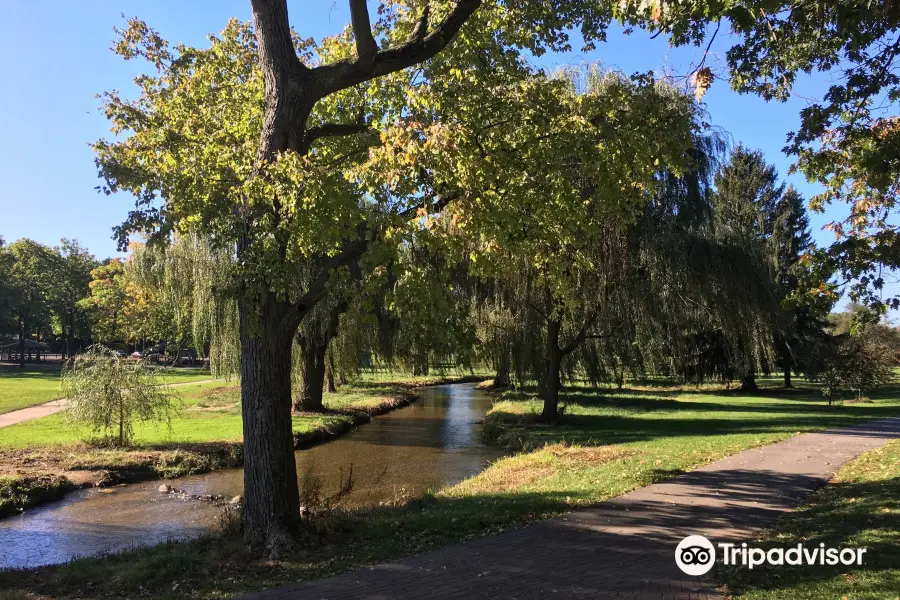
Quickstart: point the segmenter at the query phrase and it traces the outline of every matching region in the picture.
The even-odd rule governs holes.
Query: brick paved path
[[[701,578],[686,577],[674,564],[674,549],[680,539],[689,534],[704,535],[714,541],[749,541],[758,529],[771,525],[783,511],[790,509],[827,480],[842,465],[859,454],[900,436],[900,417],[825,432],[800,435],[781,443],[746,451],[675,478],[671,482],[652,485],[558,519],[542,522],[522,529],[459,544],[396,562],[358,570],[326,579],[293,585],[252,595],[246,600],[281,600],[506,599],[571,598],[676,599],[694,600],[719,598],[709,574]]]

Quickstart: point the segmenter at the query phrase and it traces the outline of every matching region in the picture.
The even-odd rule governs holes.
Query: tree
[[[89,283],[90,295],[83,298],[78,302],[78,308],[89,311],[92,321],[92,331],[94,339],[105,342],[129,341],[130,335],[130,328],[127,317],[130,300],[123,261],[116,259],[110,259],[103,264],[91,270],[90,274],[92,279]]]
[[[60,245],[56,250],[58,257],[53,274],[54,284],[51,305],[59,323],[61,335],[65,345],[65,356],[70,357],[74,355],[74,341],[76,328],[83,322],[83,309],[78,301],[88,295],[90,289],[91,271],[98,265],[95,257],[79,244],[77,240],[62,239]]]
[[[538,345],[531,338],[516,370],[535,376],[544,405],[543,420],[556,420],[564,359],[590,337],[600,335],[598,317],[609,309],[627,269],[627,227],[636,221],[659,187],[659,172],[667,168],[677,173],[686,170],[695,128],[693,100],[666,84],[648,77],[631,78],[591,69],[568,78],[535,82],[504,95],[482,98],[477,119],[467,131],[452,132],[454,147],[442,148],[436,160],[456,161],[465,173],[479,173],[486,161],[490,166],[485,182],[473,176],[462,184],[482,187],[476,197],[485,204],[509,197],[518,199],[513,227],[507,227],[498,219],[482,228],[473,249],[486,272],[502,281],[499,298],[519,297],[512,320],[528,327],[517,327],[514,336],[526,331],[542,340]],[[495,113],[519,104],[524,107],[512,114],[525,114],[528,124]],[[465,215],[453,215],[454,224],[465,233],[474,226]],[[534,141],[531,137],[534,130],[551,132]],[[541,124],[540,119],[553,119],[550,125]]]
[[[296,340],[297,352],[297,364],[294,368],[298,375],[297,380],[299,390],[293,406],[294,412],[320,412],[324,411],[323,398],[324,384],[328,368],[327,355],[330,343],[339,334],[340,316],[348,310],[350,303],[348,290],[338,289],[333,291],[306,316],[297,332]]]
[[[215,377],[230,377],[240,373],[239,349],[240,345],[237,329],[237,310],[233,295],[229,293],[230,275],[235,267],[233,257],[225,248],[216,248],[212,240],[189,231],[149,245],[132,243],[130,247],[132,251],[125,265],[125,274],[128,286],[140,301],[143,309],[135,311],[143,322],[137,325],[141,336],[159,342],[163,351],[176,358],[184,347],[192,345],[198,355],[209,355],[210,368]]]
[[[882,271],[900,266],[900,246],[895,215],[900,178],[896,147],[900,141],[900,120],[894,115],[900,91],[900,12],[895,2],[872,3],[860,0],[831,0],[813,3],[794,0],[735,2],[712,2],[689,0],[654,0],[650,2],[628,2],[619,5],[619,17],[633,24],[645,25],[651,30],[669,33],[671,45],[712,44],[724,20],[733,29],[732,44],[726,54],[731,87],[740,92],[757,94],[767,100],[785,101],[792,96],[797,75],[814,72],[826,73],[830,82],[828,91],[801,110],[799,128],[788,135],[786,151],[798,159],[793,169],[825,187],[823,192],[810,199],[813,210],[822,211],[828,203],[844,202],[850,207],[846,217],[830,224],[838,239],[831,247],[816,254],[826,271],[840,273],[841,284],[850,286],[851,295],[881,310],[900,307],[900,297],[879,298],[884,282]],[[703,56],[697,71],[697,83],[707,88],[714,77]]]
[[[53,295],[54,285],[52,274],[56,256],[52,249],[27,238],[23,238],[9,245],[8,252],[11,259],[10,280],[12,314],[18,330],[20,367],[24,369],[25,357],[25,340],[29,338],[33,332],[49,321],[50,311],[50,301]]]
[[[784,386],[791,387],[791,372],[802,366],[803,350],[811,346],[814,339],[822,335],[825,311],[821,302],[811,301],[801,288],[800,282],[808,277],[806,265],[812,245],[804,199],[793,187],[789,187],[776,202],[769,217],[770,223],[769,252],[773,258],[782,307],[781,320],[774,339],[777,363],[784,373]]]
[[[768,239],[772,231],[772,219],[775,208],[784,193],[784,185],[778,183],[778,175],[773,166],[767,164],[761,152],[748,150],[739,144],[732,152],[728,163],[723,166],[715,178],[716,193],[714,201],[716,226],[735,236],[749,241]]]
[[[120,358],[111,350],[102,346],[92,346],[85,352],[78,355],[64,367],[62,374],[61,394],[68,399],[69,405],[64,415],[67,422],[76,427],[86,429],[91,438],[100,433],[105,439],[119,446],[127,446],[134,437],[134,422],[165,422],[168,426],[176,406],[177,396],[171,388],[160,385],[153,368],[143,361]]]
[[[857,400],[862,400],[866,393],[881,385],[889,383],[894,379],[893,371],[897,364],[896,342],[898,336],[892,335],[890,341],[880,334],[877,326],[869,325],[854,335],[844,334],[833,337],[832,342],[822,349],[822,367],[818,377],[823,382],[823,392],[827,397],[831,406],[835,395],[842,389],[854,390]]]
[[[158,75],[140,77],[141,100],[131,102],[109,93],[105,103],[116,132],[129,132],[127,139],[94,145],[107,193],[128,189],[138,197],[137,207],[117,233],[122,244],[132,232],[152,232],[158,236],[193,227],[226,249],[233,243],[238,257],[233,286],[239,304],[245,453],[244,531],[248,542],[275,552],[290,539],[299,508],[291,435],[290,345],[302,318],[325,296],[332,273],[360,260],[370,240],[411,221],[419,207],[435,212],[447,205],[456,189],[443,190],[427,184],[434,174],[421,176],[415,192],[364,195],[345,175],[372,145],[399,139],[397,131],[416,132],[416,117],[443,104],[468,104],[466,91],[487,88],[487,79],[476,81],[461,75],[474,69],[487,78],[513,80],[524,70],[516,50],[521,46],[538,55],[545,49],[568,49],[568,30],[579,25],[586,44],[602,39],[612,8],[604,2],[502,3],[462,0],[450,3],[382,3],[373,27],[365,0],[350,1],[352,22],[342,34],[317,45],[291,33],[285,0],[252,0],[254,29],[233,23],[208,49],[181,47],[176,52],[142,22],[131,21],[116,49],[124,58],[144,57],[154,65]],[[422,104],[431,84],[452,90]],[[453,182],[449,172],[439,180]]]
[[[0,335],[4,335],[16,331],[14,312],[14,289],[12,277],[12,269],[14,260],[14,256],[10,253],[2,237],[0,237]]]
[[[720,233],[734,243],[745,248],[752,254],[757,253],[767,264],[771,256],[769,242],[773,231],[776,207],[784,192],[784,185],[778,183],[778,175],[773,166],[767,164],[761,152],[748,150],[739,145],[732,152],[728,163],[721,168],[715,179],[716,194],[713,202],[716,226]],[[745,392],[757,390],[755,375],[760,362],[755,348],[747,348],[744,353],[746,357],[743,367],[742,388]],[[776,278],[773,270],[772,279]]]

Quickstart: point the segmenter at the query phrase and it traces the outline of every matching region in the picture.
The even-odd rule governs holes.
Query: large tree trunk
[[[791,370],[789,367],[784,369],[784,388],[792,388]]]
[[[510,379],[510,360],[509,353],[504,350],[500,356],[494,380],[494,387],[508,387]]]
[[[758,389],[755,378],[755,373],[752,369],[743,377],[741,387],[741,391],[746,392],[756,392]]]
[[[244,539],[253,547],[266,549],[273,555],[290,542],[299,519],[299,495],[294,450],[291,415],[291,343],[296,323],[291,322],[291,312],[296,309],[285,303],[276,301],[264,291],[258,304],[245,297],[240,300],[241,382],[244,441]]]
[[[548,322],[545,355],[545,370],[540,392],[540,396],[543,401],[541,420],[545,422],[552,422],[558,417],[558,400],[560,385],[560,373],[562,354],[559,344],[559,339],[561,324],[559,320],[552,319]]]
[[[323,391],[326,368],[326,355],[328,343],[326,336],[312,334],[314,335],[298,335],[298,341],[301,352],[301,383],[299,393],[293,405],[294,412],[324,412],[323,397]]]
[[[328,364],[326,370],[326,391],[330,393],[336,393],[335,372],[336,370],[332,353],[327,353],[327,358]]]

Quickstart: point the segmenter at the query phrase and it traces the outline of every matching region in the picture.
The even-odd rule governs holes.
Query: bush
[[[842,337],[839,343],[832,346],[824,355],[823,367],[819,376],[823,384],[823,393],[829,398],[829,405],[842,388],[855,391],[857,400],[861,400],[866,393],[877,387],[891,382],[893,378],[894,357],[891,348],[885,347],[880,338],[863,333],[859,335]]]
[[[137,421],[170,423],[179,398],[171,388],[159,385],[157,370],[142,361],[118,357],[112,350],[96,344],[72,360],[62,371],[61,395],[69,400],[69,407],[65,414],[66,420],[74,426],[88,431],[92,440],[100,433],[103,440],[125,447],[132,441],[134,433],[133,424]]]

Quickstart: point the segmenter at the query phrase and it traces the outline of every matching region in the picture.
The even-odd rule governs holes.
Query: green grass
[[[59,394],[60,380],[58,371],[21,371],[17,369],[0,369],[0,414],[40,404],[57,398]]]
[[[21,370],[15,367],[0,368],[0,414],[44,403],[59,398],[60,378],[58,369],[38,370]],[[202,371],[194,369],[170,369],[162,369],[160,381],[164,383],[183,383],[213,378],[208,371]]]
[[[486,471],[446,493],[476,493],[493,487],[492,480],[513,471],[521,473],[520,481],[507,488],[509,493],[538,494],[552,506],[561,501],[571,505],[590,504],[659,481],[746,449],[783,440],[798,433],[850,425],[857,422],[900,414],[900,386],[890,386],[881,391],[873,401],[828,408],[815,387],[792,391],[774,390],[753,397],[726,391],[700,393],[668,389],[654,392],[651,388],[598,392],[581,387],[566,394],[566,411],[556,424],[547,427],[536,422],[542,404],[524,394],[507,393],[497,402],[485,420],[485,437],[511,448],[531,451],[498,461]],[[584,448],[612,446],[628,453],[622,459],[597,464],[589,461],[563,468],[553,450],[553,444]]]
[[[164,424],[136,424],[134,445],[148,447],[163,444],[221,441],[240,441],[242,437],[242,422],[240,408],[240,392],[236,384],[224,385],[221,381],[186,385],[177,388],[182,400],[179,414],[171,420],[171,429]],[[374,412],[397,395],[398,384],[390,382],[389,377],[382,377],[375,381],[362,380],[340,388],[338,393],[326,393],[323,400],[326,408],[336,412],[317,415],[292,416],[294,432],[301,435],[320,430],[331,430],[352,424],[353,415],[337,411]],[[62,412],[54,415],[0,429],[0,448],[22,448],[75,443],[82,439],[83,433],[66,424]],[[434,378],[401,378],[402,387],[413,386],[418,383],[431,382]]]
[[[812,496],[808,503],[782,519],[776,527],[760,536],[759,545],[764,548],[796,546],[799,542],[807,546],[845,547],[866,548],[863,565],[850,567],[806,566],[758,567],[752,571],[748,569],[727,568],[718,575],[733,595],[745,600],[817,600],[825,598],[856,600],[895,600],[900,597],[900,439],[881,448],[866,453],[844,466],[827,486]]]
[[[486,421],[485,434],[525,451],[499,460],[480,474],[457,485],[407,501],[350,514],[333,514],[319,524],[326,531],[304,536],[296,553],[274,563],[249,554],[235,535],[214,536],[183,543],[172,543],[111,557],[80,560],[67,565],[13,574],[0,574],[0,593],[34,593],[33,598],[74,598],[84,594],[122,596],[221,598],[303,579],[314,578],[517,527],[630,491],[742,450],[788,438],[792,435],[900,413],[900,386],[885,387],[873,402],[826,408],[818,390],[811,388],[792,393],[773,391],[750,397],[711,388],[680,390],[661,385],[623,391],[575,389],[566,394],[567,410],[559,422],[549,427],[535,422],[540,403],[525,394],[508,394],[500,399]]]

